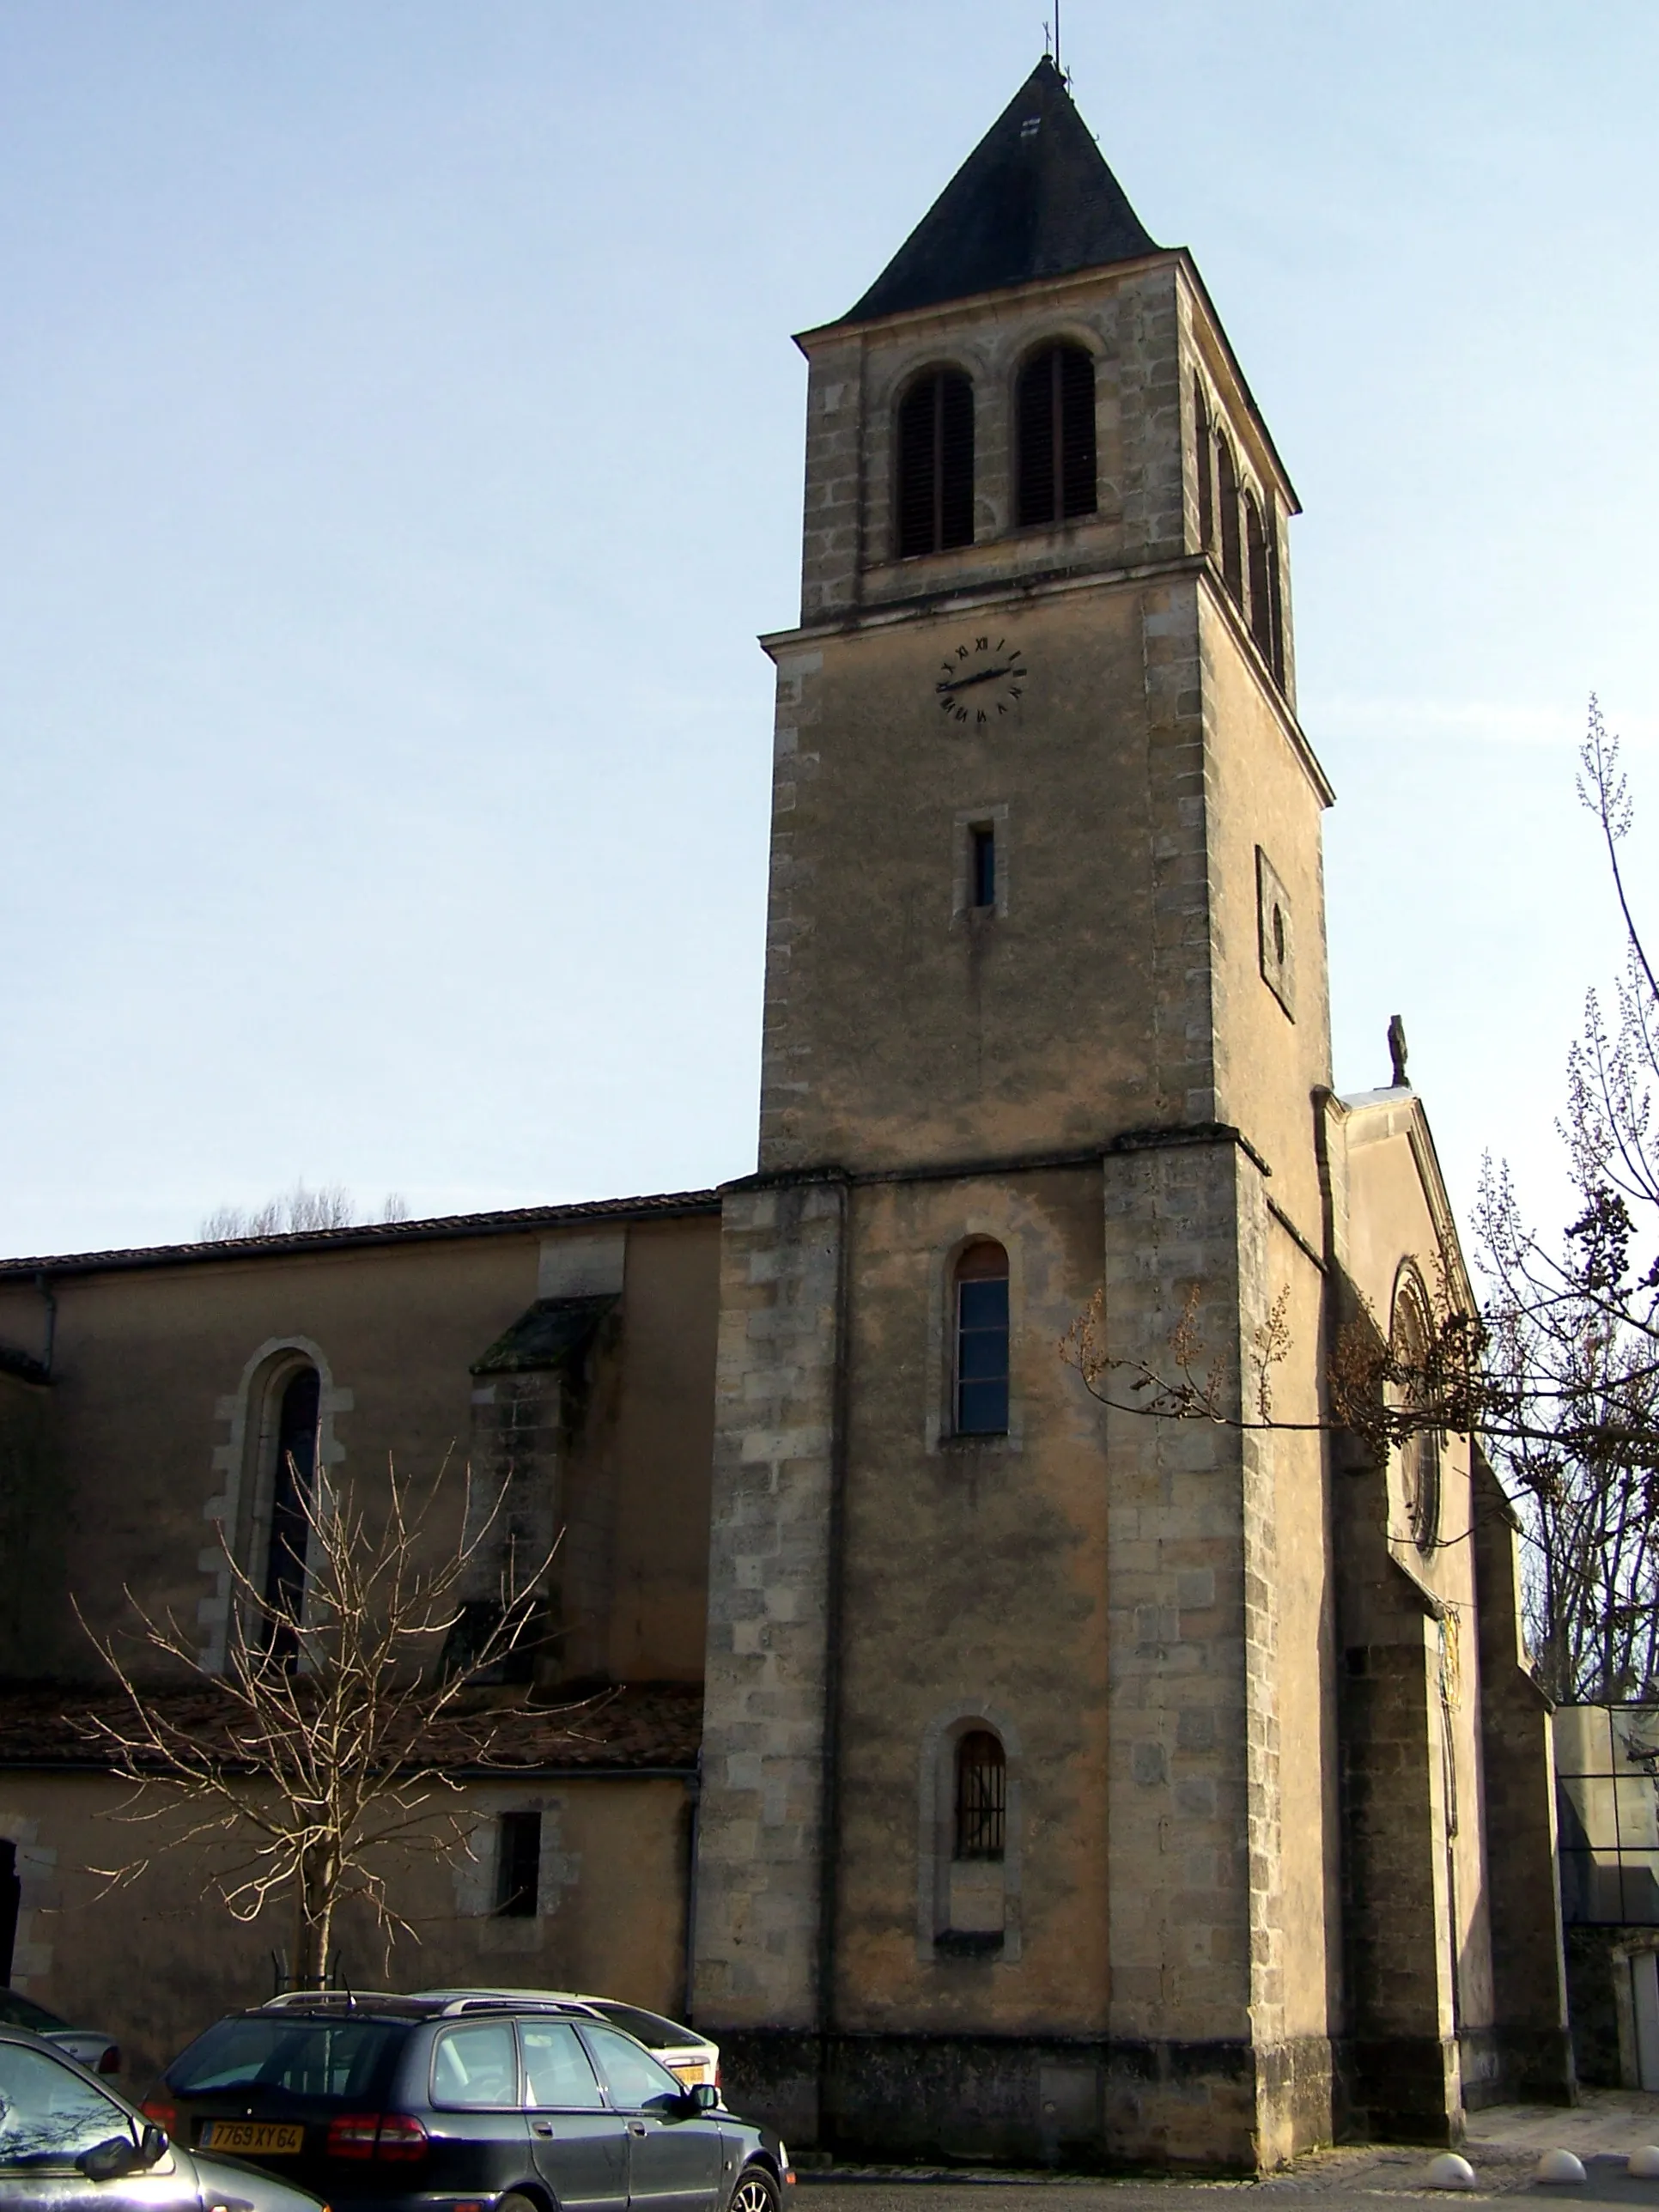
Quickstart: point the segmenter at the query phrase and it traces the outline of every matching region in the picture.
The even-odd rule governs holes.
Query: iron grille
[[[1003,1860],[1006,1849],[1006,1764],[1002,1745],[994,1735],[986,1730],[973,1730],[963,1737],[957,1749],[955,1857],[958,1860]]]

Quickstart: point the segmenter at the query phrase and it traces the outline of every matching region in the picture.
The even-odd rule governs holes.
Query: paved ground
[[[1311,2154],[1285,2171],[1257,2182],[1109,2181],[1043,2173],[1025,2175],[975,2170],[948,2172],[890,2168],[843,2169],[802,2175],[810,2186],[800,2212],[1223,2212],[1217,2198],[1240,2194],[1296,2200],[1297,2212],[1328,2203],[1337,2212],[1363,2212],[1379,2197],[1402,2197],[1446,2209],[1514,2194],[1571,2203],[1644,2206],[1659,2212],[1659,2181],[1632,2181],[1624,2169],[1629,2151],[1659,2141],[1659,2095],[1594,2091],[1577,2108],[1499,2107],[1474,2116],[1465,2154],[1477,2172],[1476,2189],[1459,2195],[1429,2189],[1426,2176],[1432,2153],[1413,2148],[1356,2145]],[[1533,2177],[1541,2151],[1558,2147],[1571,2149],[1584,2161],[1589,2179],[1584,2185],[1540,2185]]]

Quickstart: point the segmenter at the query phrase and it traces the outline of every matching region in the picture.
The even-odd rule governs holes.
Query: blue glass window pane
[[[1008,1424],[1008,1386],[1005,1378],[990,1381],[963,1381],[959,1389],[958,1426],[961,1432],[969,1434],[1005,1433]]]
[[[1008,1322],[1008,1285],[1006,1279],[968,1280],[960,1285],[959,1319],[962,1330],[999,1329],[1006,1333]]]
[[[1650,1851],[1626,1852],[1622,1855],[1622,1886],[1621,1917],[1625,1923],[1645,1925],[1659,1924],[1659,1856]]]
[[[1560,1853],[1560,1871],[1564,1919],[1570,1923],[1589,1922],[1594,1918],[1594,1901],[1592,1894],[1593,1863],[1589,1852],[1567,1849]]]
[[[1008,1365],[1006,1334],[999,1329],[978,1332],[963,1332],[960,1345],[959,1371],[963,1381],[1006,1379]]]

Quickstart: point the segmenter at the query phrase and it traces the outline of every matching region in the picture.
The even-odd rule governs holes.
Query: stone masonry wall
[[[693,1996],[696,2020],[718,2035],[726,2029],[811,2030],[820,2020],[818,1955],[828,1644],[829,1528],[833,1500],[839,1294],[844,1194],[838,1180],[733,1188],[726,1197],[711,1541],[708,1662]],[[778,2109],[799,2130],[814,2124],[815,2112],[790,2113],[786,2095]]]
[[[1492,1469],[1477,1456],[1474,1470],[1474,1540],[1479,1602],[1480,1718],[1497,2038],[1508,2094],[1570,2102],[1573,2093],[1572,2055],[1567,2036],[1550,1705],[1524,1662],[1513,1517]]]
[[[823,655],[816,651],[782,654],[778,659],[774,750],[774,775],[760,1115],[760,1164],[763,1172],[803,1164],[783,1134],[787,1109],[807,1092],[811,1048],[789,1021],[793,951],[799,937],[811,927],[814,870],[811,858],[800,850],[795,823],[799,785],[816,777],[820,764],[811,735],[821,712],[818,696]]]
[[[1118,2042],[1185,2052],[1180,2069],[1155,2065],[1146,2082],[1115,2082],[1106,2122],[1116,2155],[1199,2165],[1273,2163],[1291,2150],[1291,2065],[1277,2061],[1284,2034],[1278,1857],[1273,1523],[1266,1443],[1218,1427],[1113,1414],[1108,1429],[1113,1496],[1109,1596],[1113,1684],[1109,1871],[1112,1940],[1111,2030]],[[1106,1296],[1111,1353],[1165,1368],[1188,1285],[1199,1285],[1206,1363],[1217,1362],[1227,1386],[1238,1375],[1241,1337],[1260,1301],[1266,1218],[1258,1170],[1228,1136],[1116,1153],[1105,1161]]]

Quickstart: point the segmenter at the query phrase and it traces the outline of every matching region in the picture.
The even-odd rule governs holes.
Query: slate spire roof
[[[848,325],[1138,257],[1160,250],[1143,228],[1073,102],[1059,70],[1046,55],[879,277],[842,321]]]

